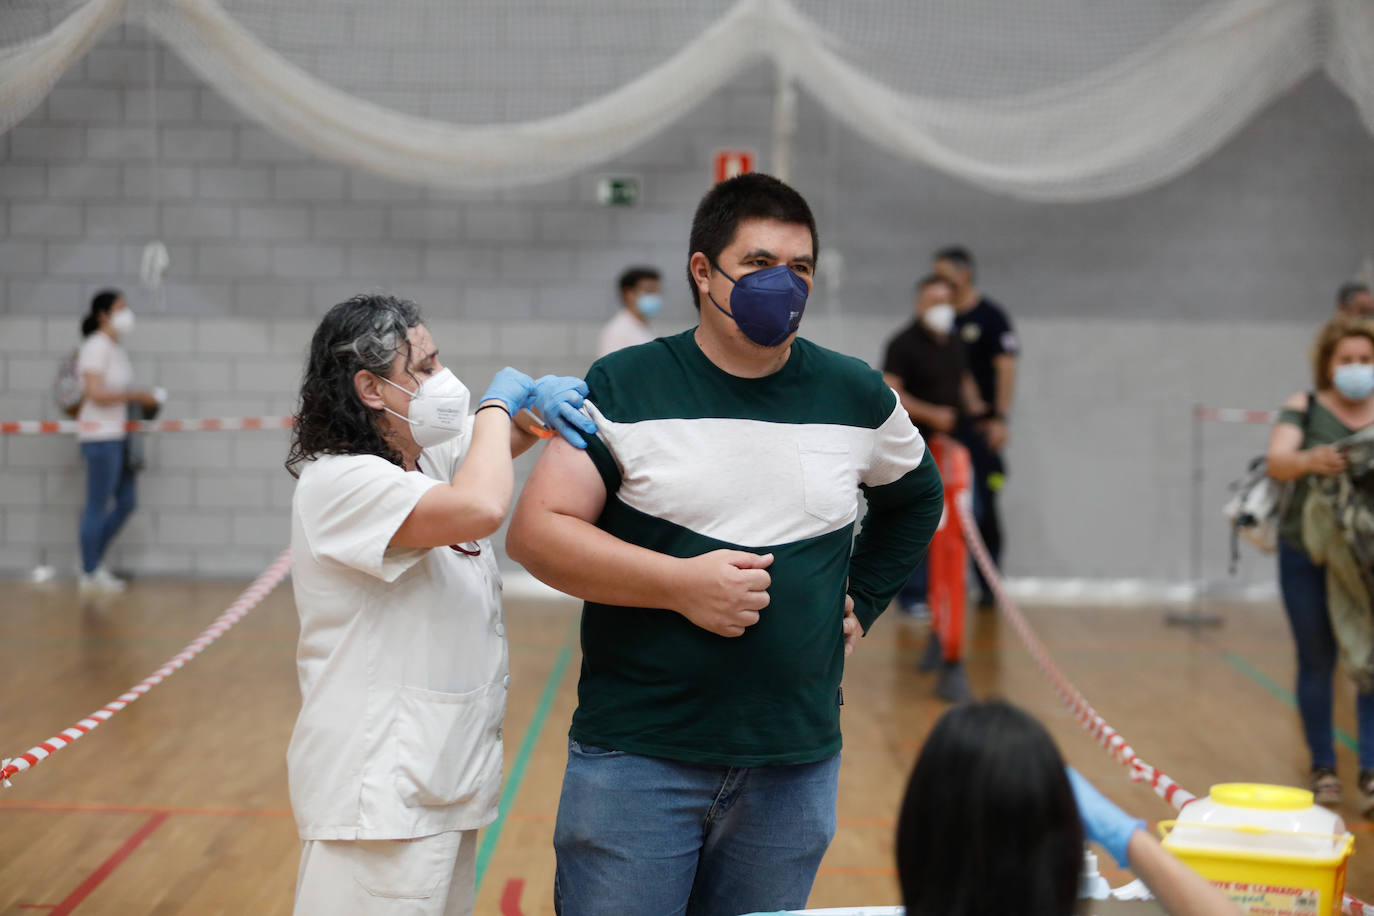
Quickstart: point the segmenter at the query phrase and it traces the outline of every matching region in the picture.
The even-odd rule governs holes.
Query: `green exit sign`
[[[600,204],[604,206],[632,207],[637,205],[640,197],[640,179],[635,176],[603,176],[598,179],[597,190],[597,197]]]

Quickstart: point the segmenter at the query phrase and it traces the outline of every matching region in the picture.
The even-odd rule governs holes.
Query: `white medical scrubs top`
[[[411,838],[484,826],[496,817],[502,769],[502,735],[509,667],[500,597],[501,581],[489,541],[457,545],[481,553],[473,557],[448,546],[426,549],[388,547],[389,540],[430,487],[450,480],[470,441],[471,421],[463,437],[421,453],[420,470],[408,472],[376,455],[322,456],[303,467],[293,501],[291,550],[293,586],[301,627],[297,658],[302,705],[287,751],[290,799],[302,840]]]

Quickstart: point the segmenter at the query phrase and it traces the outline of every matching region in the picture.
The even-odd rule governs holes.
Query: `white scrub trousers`
[[[303,841],[294,912],[294,916],[471,916],[474,910],[475,861],[477,830],[452,831],[410,840]]]

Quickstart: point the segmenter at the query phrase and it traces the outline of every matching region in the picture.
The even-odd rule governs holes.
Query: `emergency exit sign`
[[[629,207],[637,206],[640,196],[640,179],[635,176],[608,176],[599,177],[597,187],[597,197],[600,204],[604,206]]]
[[[736,149],[734,150],[718,150],[714,156],[714,182],[720,182],[754,170],[755,156],[751,150]]]

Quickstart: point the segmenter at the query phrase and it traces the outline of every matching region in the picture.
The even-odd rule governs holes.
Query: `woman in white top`
[[[84,429],[77,434],[87,466],[87,499],[80,523],[81,572],[78,583],[82,591],[118,592],[124,589],[123,581],[113,576],[102,563],[109,545],[136,506],[135,476],[125,462],[126,436],[123,427],[129,402],[155,407],[158,401],[153,391],[132,388],[133,374],[131,363],[119,340],[133,330],[135,316],[118,290],[103,290],[95,295],[81,325],[84,339],[77,356],[77,370],[83,382],[83,398],[76,418],[81,422],[100,422],[102,427]]]
[[[537,382],[509,367],[498,373],[471,416],[468,390],[444,365],[414,303],[382,295],[365,295],[338,304],[326,314],[312,339],[287,467],[299,480],[293,501],[291,542],[293,586],[301,627],[297,661],[303,703],[287,752],[291,804],[303,843],[295,914],[470,914],[473,910],[476,830],[495,819],[502,769],[502,725],[509,679],[499,573],[489,540],[510,509],[514,486],[512,458],[534,444],[536,433],[512,420],[531,408],[576,446],[596,425],[577,411],[587,387],[580,379],[547,376]]]

